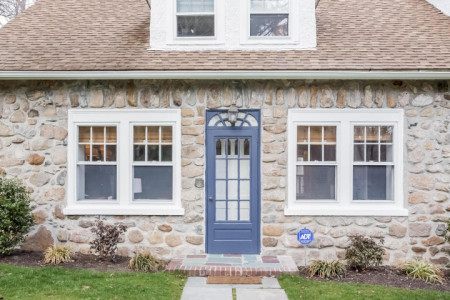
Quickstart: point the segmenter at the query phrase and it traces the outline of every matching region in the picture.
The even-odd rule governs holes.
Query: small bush
[[[321,278],[340,278],[344,276],[346,270],[345,265],[338,261],[337,260],[329,262],[321,260],[314,260],[308,268],[309,269],[310,277],[317,276]]]
[[[131,258],[130,262],[129,263],[129,268],[135,271],[148,272],[155,272],[164,270],[166,266],[167,262],[159,259],[150,254],[151,253],[145,252],[147,253],[140,253]]]
[[[383,261],[382,256],[386,253],[382,246],[384,241],[382,239],[378,245],[373,239],[367,238],[357,235],[350,237],[351,245],[346,251],[345,257],[348,262],[348,266],[353,269],[360,271],[362,271],[381,265]]]
[[[44,263],[47,264],[52,264],[56,265],[62,263],[70,262],[72,253],[71,249],[69,247],[54,245],[49,247],[44,251]]]
[[[117,245],[120,239],[120,235],[126,232],[127,230],[126,226],[120,224],[118,225],[109,225],[100,220],[98,220],[95,225],[96,226],[90,230],[97,236],[90,243],[91,249],[102,258],[108,257],[114,262],[116,262]]]
[[[423,280],[426,282],[434,283],[436,282],[443,283],[444,279],[444,275],[441,269],[431,263],[424,261],[418,260],[414,260],[416,261],[411,261],[407,262],[402,265],[402,269],[409,277],[416,278]]]
[[[22,183],[15,179],[7,179],[0,176],[0,255],[9,255],[13,249],[25,240],[26,236],[33,224],[33,220],[32,211],[30,207],[30,198],[25,186]]]

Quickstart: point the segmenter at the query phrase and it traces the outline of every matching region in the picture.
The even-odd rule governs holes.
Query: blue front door
[[[234,125],[228,121],[226,111],[216,110],[207,111],[206,136],[206,202],[207,212],[206,216],[207,222],[206,252],[213,254],[260,254],[260,174],[259,170],[260,152],[260,114],[259,110],[244,110],[239,112],[237,121]]]

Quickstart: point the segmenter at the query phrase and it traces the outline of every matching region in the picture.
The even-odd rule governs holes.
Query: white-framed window
[[[176,0],[176,37],[215,37],[215,0]]]
[[[221,45],[224,43],[225,21],[225,1],[219,0],[166,0],[164,4],[167,16],[161,24],[167,25],[166,44],[174,47],[181,46],[208,46]],[[156,30],[159,28],[154,28],[151,30]]]
[[[305,10],[304,4],[297,0],[247,0],[241,2],[241,13],[242,17],[241,34],[241,45],[254,47],[259,45],[263,48],[269,46],[278,46],[288,47],[299,44],[302,41],[307,41],[302,37],[307,30],[303,26]]]
[[[90,110],[74,109],[69,111],[68,138],[68,184],[67,205],[64,212],[69,215],[181,215],[185,213],[180,200],[181,184],[180,149],[181,141],[181,116],[179,110],[116,110],[94,109]]]
[[[313,126],[305,125],[297,125],[297,132],[296,186],[296,199],[300,200],[325,201],[336,201],[336,181],[337,159],[337,125],[332,123],[323,123],[323,125],[317,124]],[[325,188],[317,189],[317,182],[321,182]]]
[[[250,0],[249,33],[249,37],[289,37],[289,26],[290,12],[289,10],[290,0]]]
[[[382,215],[393,216],[404,216],[409,213],[405,207],[403,196],[403,111],[389,109],[370,110],[366,109],[350,110],[337,110],[291,109],[288,114],[288,197],[284,214],[291,215],[349,215],[372,216]]]

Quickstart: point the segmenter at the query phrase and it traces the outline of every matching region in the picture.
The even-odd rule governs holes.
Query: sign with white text
[[[305,229],[300,230],[297,235],[297,238],[299,242],[303,245],[308,245],[313,241],[314,237],[313,233],[308,229],[305,228]]]

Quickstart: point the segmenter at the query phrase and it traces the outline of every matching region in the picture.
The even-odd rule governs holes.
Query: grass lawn
[[[352,284],[336,282],[320,282],[297,276],[286,275],[279,278],[280,285],[284,289],[290,300],[305,299],[365,299],[378,299],[382,300],[393,299],[406,299],[410,300],[415,299],[425,300],[428,299],[433,300],[446,299],[450,299],[450,293],[424,290],[408,290],[396,288],[371,285],[361,284]]]
[[[180,299],[186,280],[185,276],[181,274],[158,273],[154,274],[136,273],[99,272],[91,271],[66,269],[57,267],[34,268],[13,266],[0,264],[0,300],[2,297],[6,300],[15,299],[32,299],[36,300],[41,299],[155,299],[159,300],[170,299]]]

